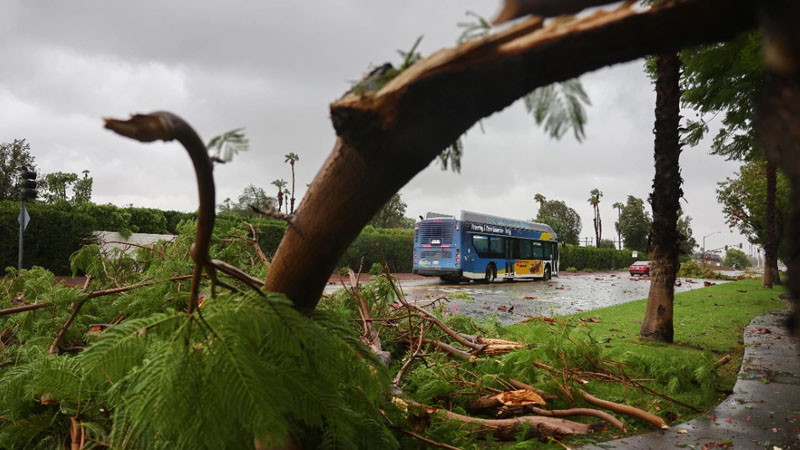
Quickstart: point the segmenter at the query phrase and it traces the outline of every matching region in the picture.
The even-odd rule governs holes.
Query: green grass
[[[638,335],[645,312],[646,299],[560,318],[561,324],[536,321],[515,325],[506,329],[509,338],[530,343],[540,351],[534,353],[536,358],[546,358],[552,353],[550,360],[537,360],[559,368],[559,358],[552,356],[559,352],[565,355],[568,367],[587,367],[586,351],[595,351],[599,360],[622,362],[629,377],[654,378],[647,386],[707,412],[725,397],[716,390],[732,389],[742,360],[743,351],[742,330],[753,318],[763,313],[786,308],[786,303],[778,298],[784,291],[779,286],[771,290],[762,288],[760,280],[743,280],[676,294],[674,316],[675,344],[656,343],[640,340]],[[662,417],[672,426],[699,415],[689,409],[620,384],[591,381],[584,389],[598,397],[639,407]],[[649,425],[623,416],[629,427],[629,435],[652,430]],[[731,354],[732,361],[713,372],[713,362],[726,354]],[[611,439],[619,435],[615,430],[591,437],[594,441]],[[529,381],[547,382],[548,376],[539,374],[529,376]],[[550,408],[567,408],[568,403],[557,400]],[[574,444],[586,442],[587,438],[572,438],[564,442]],[[597,318],[600,322],[580,322],[579,318]]]

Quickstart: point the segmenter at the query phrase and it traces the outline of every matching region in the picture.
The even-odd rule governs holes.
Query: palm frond
[[[585,107],[592,104],[589,98],[585,92],[579,79],[572,79],[537,88],[524,97],[524,103],[527,111],[532,114],[537,125],[544,125],[544,130],[549,134],[551,138],[560,139],[571,129],[577,141],[581,142],[585,137],[586,112]]]

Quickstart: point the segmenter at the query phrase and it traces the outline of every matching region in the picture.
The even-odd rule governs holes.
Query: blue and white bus
[[[452,216],[428,212],[425,219],[415,224],[413,263],[413,273],[428,276],[437,276],[447,281],[478,280],[492,281],[496,279],[549,279],[559,273],[559,248],[556,234],[549,225],[499,217],[462,210],[460,220]]]

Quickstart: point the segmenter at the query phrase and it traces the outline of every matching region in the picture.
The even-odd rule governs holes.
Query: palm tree
[[[614,208],[618,210],[618,220],[615,225],[615,227],[618,233],[618,246],[621,251],[622,247],[621,234],[620,229],[621,211],[624,206],[621,202],[616,202],[611,206]]]
[[[546,198],[541,194],[537,193],[534,197],[534,200],[539,203],[539,207],[540,209],[543,207],[546,200]]]
[[[596,247],[600,248],[600,244],[602,232],[602,227],[601,220],[599,212],[599,207],[600,199],[604,194],[596,188],[590,192],[590,197],[587,201],[593,206],[594,212],[594,220],[593,220],[596,237]]]
[[[290,192],[288,188],[284,188],[283,193],[284,198],[287,199],[289,198]],[[287,200],[284,204],[286,214],[289,214],[289,203]]]
[[[277,197],[278,203],[278,211],[280,211],[283,204],[283,198],[284,200],[283,192],[287,184],[286,180],[280,179],[275,180],[270,184],[277,187],[278,191]]]
[[[650,235],[651,282],[645,316],[639,335],[644,339],[673,343],[674,330],[673,323],[674,285],[679,265],[679,256],[681,237],[677,227],[678,213],[680,209],[679,199],[682,195],[679,159],[681,148],[679,137],[680,105],[681,92],[679,83],[680,75],[680,60],[677,53],[667,53],[656,56],[656,74],[655,143],[654,147],[655,171],[651,200],[653,219]]]
[[[291,205],[291,214],[293,214],[295,210],[295,163],[299,160],[299,156],[292,152],[285,155],[285,162],[289,163],[291,167],[292,173],[292,178],[291,199],[290,197]]]

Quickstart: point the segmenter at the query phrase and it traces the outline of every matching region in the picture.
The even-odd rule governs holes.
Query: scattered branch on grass
[[[603,411],[589,408],[573,408],[565,410],[547,410],[535,407],[530,408],[534,413],[545,416],[560,417],[578,415],[586,415],[596,417],[606,421],[619,430],[624,433],[628,432],[625,424],[615,417]]]
[[[557,418],[537,416],[526,416],[507,419],[482,419],[459,414],[446,410],[420,404],[412,400],[402,398],[401,402],[420,409],[428,416],[438,413],[443,414],[446,419],[460,422],[479,436],[491,434],[497,439],[505,441],[516,439],[524,429],[524,439],[535,438],[562,437],[568,435],[586,435],[598,429],[597,425],[590,425]]]
[[[726,364],[731,361],[731,356],[730,354],[726,354],[721,358],[717,361],[714,364],[715,367],[719,367]]]
[[[640,409],[628,405],[624,405],[600,399],[589,394],[584,391],[580,391],[583,399],[589,403],[596,406],[613,411],[617,413],[627,415],[642,420],[651,424],[660,429],[667,429],[669,428],[661,418],[655,415]]]

